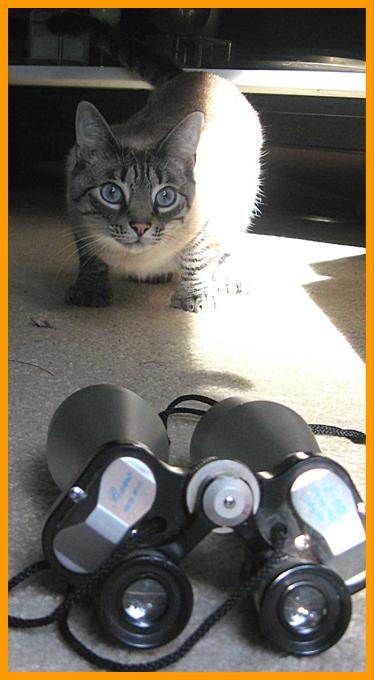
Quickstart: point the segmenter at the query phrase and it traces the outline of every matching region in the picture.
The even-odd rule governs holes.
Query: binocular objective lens
[[[303,634],[308,634],[317,628],[327,615],[328,610],[326,600],[323,594],[315,587],[308,585],[298,585],[294,586],[290,586],[284,597],[283,608],[283,615],[286,622],[296,633]]]
[[[140,627],[146,627],[152,624],[164,614],[168,605],[168,599],[166,591],[160,583],[154,579],[149,578],[147,579],[140,579],[133,582],[125,591],[122,598],[122,604],[125,614],[132,623]]]

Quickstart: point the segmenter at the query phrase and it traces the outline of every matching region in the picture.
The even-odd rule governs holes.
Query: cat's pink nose
[[[151,224],[147,223],[135,223],[131,222],[130,225],[131,227],[138,235],[140,238],[151,226]]]

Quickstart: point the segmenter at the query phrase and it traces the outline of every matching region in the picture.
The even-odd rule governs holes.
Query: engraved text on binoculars
[[[118,505],[119,501],[123,499],[126,493],[133,478],[133,474],[130,472],[122,481],[118,487],[114,486],[110,486],[109,493],[112,501],[112,505],[116,507]],[[143,485],[142,481],[138,481],[130,492],[129,497],[125,499],[126,501],[122,508],[123,512],[128,512],[132,506],[139,492]]]
[[[334,521],[346,514],[347,510],[343,500],[341,498],[334,496],[334,489],[333,485],[326,485],[325,488],[320,489],[316,488],[307,492],[304,498],[304,502],[308,507],[311,512],[319,521],[323,521],[327,519],[330,521]]]

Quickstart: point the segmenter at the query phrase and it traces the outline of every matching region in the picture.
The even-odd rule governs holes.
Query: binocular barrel
[[[303,418],[291,409],[278,403],[267,401],[246,401],[237,397],[230,397],[213,406],[201,419],[197,425],[191,438],[190,451],[191,462],[196,464],[209,457],[228,458],[244,462],[255,472],[272,469],[289,455],[297,452],[320,453],[318,444],[311,430]]]
[[[161,419],[151,405],[135,393],[125,388],[106,384],[99,384],[86,387],[70,395],[59,407],[53,416],[49,428],[47,442],[47,462],[51,475],[60,489],[65,489],[83,468],[96,454],[102,446],[113,442],[124,443],[133,442],[147,446],[157,458],[167,462],[169,454],[169,442],[165,427]]]

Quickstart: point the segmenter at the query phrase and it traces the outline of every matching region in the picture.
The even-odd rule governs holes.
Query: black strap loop
[[[11,578],[8,582],[8,593],[18,585],[40,571],[51,568],[46,560],[41,560],[29,566]]]
[[[314,434],[320,435],[324,435],[341,437],[346,438],[350,440],[354,443],[361,444],[366,444],[366,434],[360,431],[352,429],[345,429],[338,427],[329,425],[319,424],[310,424],[309,426]]]
[[[9,615],[8,618],[8,623],[10,627],[19,628],[29,628],[47,625],[56,621],[65,607],[65,601],[63,601],[49,614],[41,617],[33,618],[26,618]],[[8,593],[15,588],[15,587],[40,571],[50,569],[50,566],[47,561],[43,560],[35,563],[26,568],[9,580],[8,585]]]
[[[206,404],[212,406],[218,403],[215,399],[203,395],[193,394],[185,394],[187,395],[182,395],[176,398],[170,402],[166,410],[177,407],[181,403],[188,401],[194,401]]]
[[[216,400],[202,395],[188,394],[176,398],[171,402],[169,404],[166,409],[160,412],[159,415],[164,423],[165,427],[167,427],[168,416],[176,414],[191,414],[200,416],[204,415],[207,411],[190,407],[178,407],[180,403],[193,401],[212,406],[216,404]]]

